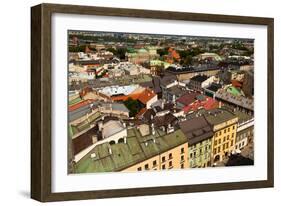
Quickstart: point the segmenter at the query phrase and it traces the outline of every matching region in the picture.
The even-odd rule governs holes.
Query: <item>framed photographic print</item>
[[[177,12],[48,4],[41,4],[31,8],[31,68],[32,72],[31,123],[31,197],[42,202],[147,195],[273,187],[274,177],[273,110],[273,30],[274,22],[271,18],[235,16]]]

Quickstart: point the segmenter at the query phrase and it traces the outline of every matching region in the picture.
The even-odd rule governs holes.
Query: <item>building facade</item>
[[[180,123],[180,127],[181,129],[184,133],[187,139],[189,148],[188,149],[188,154],[189,164],[190,168],[200,168],[204,167],[211,166],[211,149],[213,134],[212,128],[207,121],[204,116],[199,116],[201,117],[197,117],[181,122]]]
[[[205,114],[205,116],[207,120],[213,127],[214,136],[212,140],[212,155],[211,160],[212,164],[217,163],[215,162],[221,161],[230,155],[235,149],[235,145],[237,130],[238,117],[236,115],[229,111],[224,109],[216,109],[210,111]]]
[[[154,170],[159,170],[180,169],[184,169],[189,167],[188,156],[188,143],[184,143],[174,148],[172,148],[167,151],[155,156],[151,158],[136,164],[121,171],[133,171]]]

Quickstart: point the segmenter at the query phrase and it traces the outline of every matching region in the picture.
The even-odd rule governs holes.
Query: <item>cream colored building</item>
[[[123,170],[121,171],[134,171],[153,170],[159,170],[180,169],[189,168],[188,159],[187,160],[188,156],[187,150],[188,152],[188,146],[187,142],[186,142],[174,148],[169,149],[166,151],[160,154],[154,156],[144,161],[138,163],[134,165]]]

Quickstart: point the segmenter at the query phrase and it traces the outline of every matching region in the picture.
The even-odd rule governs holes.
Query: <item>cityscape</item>
[[[209,168],[254,165],[254,39],[207,37],[175,35],[145,34],[68,30],[68,174],[107,172],[131,172],[158,171],[178,169]]]

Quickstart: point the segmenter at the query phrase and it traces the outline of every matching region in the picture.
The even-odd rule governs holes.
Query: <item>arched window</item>
[[[118,141],[118,143],[124,143],[124,138],[120,138]]]
[[[111,145],[115,144],[115,142],[116,141],[112,140],[108,143]]]
[[[216,155],[214,161],[215,162],[219,161],[220,159],[220,155]]]

